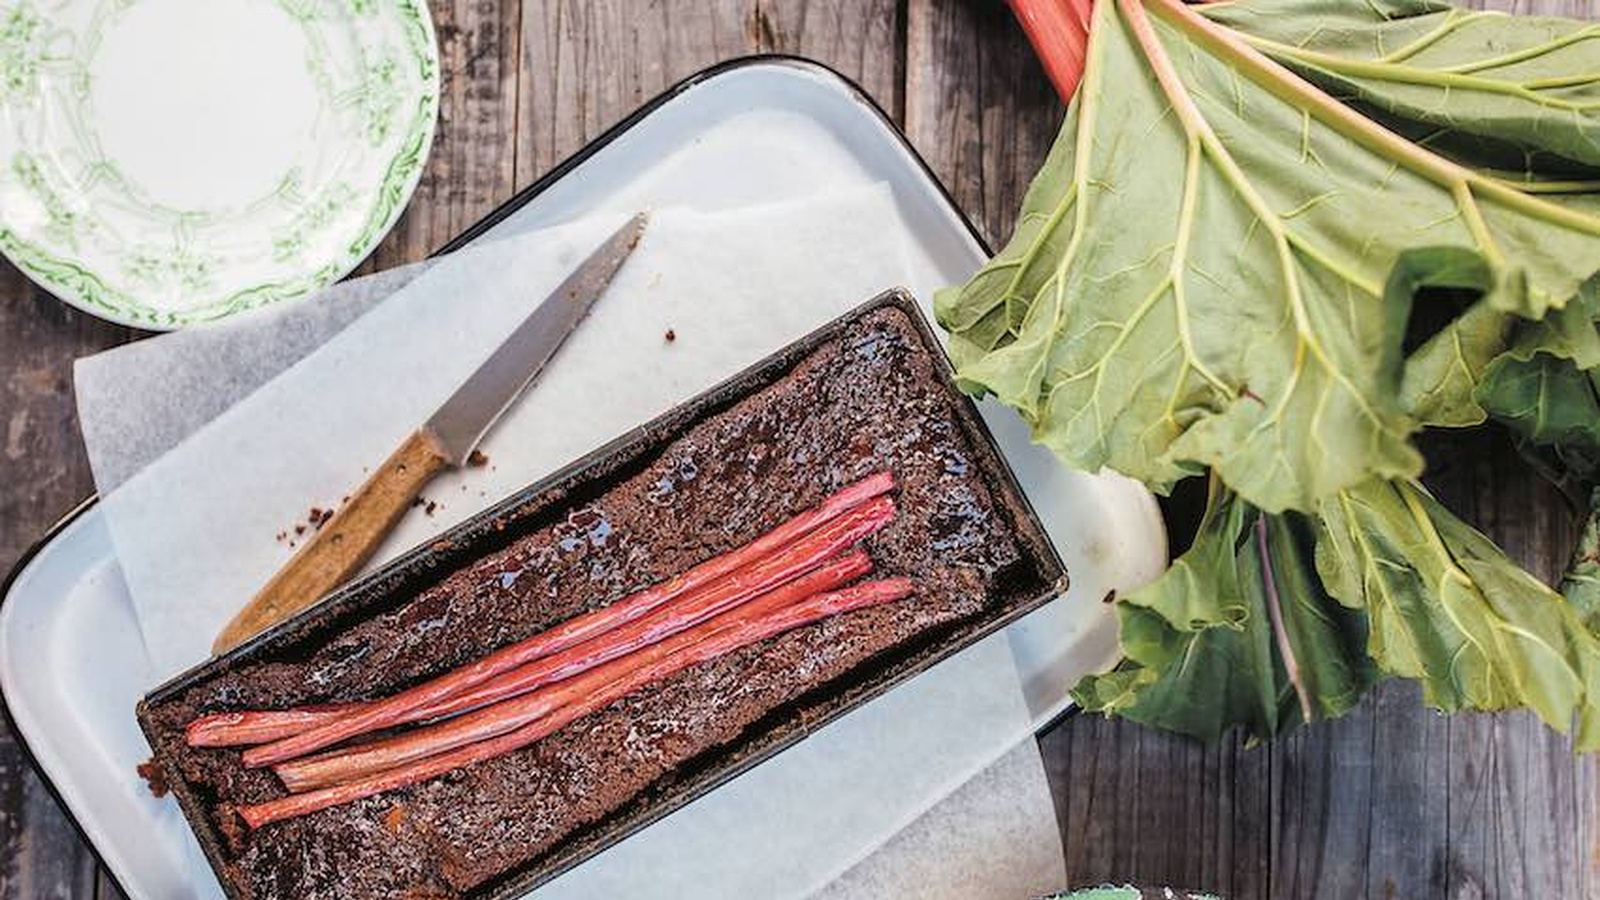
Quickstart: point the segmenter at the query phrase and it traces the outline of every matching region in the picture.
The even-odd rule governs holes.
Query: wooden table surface
[[[1310,727],[1268,748],[1227,741],[1211,748],[1126,723],[1071,719],[1042,737],[1073,885],[1132,879],[1205,888],[1239,900],[1275,898],[1600,898],[1600,761],[1572,758],[1569,743],[1525,715],[1441,717],[1420,708],[1418,692],[1391,683],[1343,720]],[[672,82],[720,60],[761,51],[817,58],[863,85],[893,117],[993,244],[1005,240],[1026,184],[1049,146],[1063,111],[999,0],[433,0],[445,74],[441,121],[429,166],[407,214],[365,268],[382,268],[421,258]],[[47,527],[93,489],[72,408],[71,360],[142,335],[72,311],[0,263],[0,572],[4,572]],[[1430,445],[1431,483],[1440,495],[1541,576],[1555,576],[1574,536],[1568,511],[1516,463],[1502,441],[1490,437]],[[0,900],[118,896],[9,735],[0,728]],[[1531,12],[1600,16],[1598,0],[1488,0],[1480,5]]]

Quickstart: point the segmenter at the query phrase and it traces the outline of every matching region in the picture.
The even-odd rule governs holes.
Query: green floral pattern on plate
[[[372,250],[398,218],[421,175],[432,140],[439,104],[438,57],[430,14],[422,0],[268,0],[297,24],[305,38],[307,72],[319,98],[319,138],[265,196],[233,209],[181,209],[156,201],[105,152],[97,135],[91,93],[91,64],[109,27],[140,0],[71,0],[47,4],[30,0],[0,0],[0,250],[32,278],[66,300],[108,319],[146,328],[173,328],[220,318],[258,305],[307,296],[349,272]],[[323,152],[331,140],[339,152]]]

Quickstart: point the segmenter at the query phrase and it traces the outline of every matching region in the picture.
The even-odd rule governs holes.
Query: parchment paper
[[[211,329],[180,332],[79,363],[80,409],[98,480],[111,491],[105,507],[153,657],[162,673],[178,670],[204,657],[211,633],[292,549],[273,538],[314,503],[330,505],[421,420],[574,263],[624,218],[619,215],[577,222],[458,253],[435,265],[347,283],[330,302],[281,309]],[[658,210],[644,244],[541,382],[484,444],[492,464],[434,484],[435,515],[411,515],[379,559],[412,545],[613,436],[692,395],[888,285],[905,280],[888,191],[876,188],[765,208],[711,214]],[[806,897],[1019,742],[1036,764],[989,770],[1002,794],[1033,798],[1028,816],[1050,808],[1009,651],[998,637],[944,664],[545,888],[538,896],[594,896],[601,887],[627,895],[674,896],[651,888],[672,879],[701,897]],[[830,899],[874,896],[884,877],[925,868],[921,845],[956,828],[941,805],[922,817],[923,832],[869,858]],[[1034,871],[1060,865],[1053,814],[1011,843]],[[977,853],[956,865],[977,880],[993,860]]]
[[[292,552],[293,526],[313,507],[331,508],[437,407],[517,322],[623,219],[604,215],[458,252],[417,277],[334,338],[198,430],[110,493],[104,506],[154,667],[163,678],[207,658],[211,636]],[[903,280],[905,267],[887,191],[869,190],[816,200],[727,213],[658,210],[638,249],[592,314],[547,368],[539,385],[516,404],[482,446],[490,466],[447,473],[426,490],[435,512],[406,517],[379,552],[375,565],[735,372],[882,288]],[[84,387],[84,412],[107,405],[90,397],[95,381]],[[796,255],[778,236],[810,249]],[[156,443],[134,435],[133,447]]]
[[[594,858],[535,892],[536,900],[591,900],[603,897],[648,897],[729,900],[803,898],[822,888],[1020,742],[1034,743],[1004,633],[991,637],[814,734],[804,742]],[[1036,834],[1018,852],[1061,860],[1059,836]],[[951,864],[977,880],[992,861],[964,854]],[[872,884],[856,889],[841,887],[842,896],[885,897]],[[1053,810],[1043,826],[1054,832]],[[949,832],[948,823],[937,823],[931,829]],[[1049,803],[1049,790],[1032,790]],[[1018,790],[1028,790],[1026,779],[1017,780]]]
[[[1053,802],[1036,741],[1025,740],[940,802],[861,863],[812,896],[814,900],[883,900],[887,898],[914,898],[918,900],[1028,900],[1059,890],[1066,882],[1065,862]]]
[[[313,302],[268,305],[213,323],[126,344],[77,361],[74,374],[80,423],[98,491],[104,496],[199,428],[318,347],[433,264],[432,259],[338,283],[323,290]]]

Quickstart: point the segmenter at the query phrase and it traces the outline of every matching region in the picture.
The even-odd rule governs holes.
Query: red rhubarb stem
[[[803,572],[871,534],[893,517],[893,501],[881,495],[891,484],[884,475],[874,495],[865,489],[856,492],[844,509],[821,518],[821,508],[796,519],[807,518],[808,529],[789,529],[794,520],[737,550],[703,564],[663,584],[670,585],[702,570],[715,571],[715,578],[696,575],[690,588],[673,589],[665,600],[652,598],[644,605],[631,598],[577,618],[423,684],[367,706],[354,713],[293,736],[250,749],[242,757],[247,768],[272,765],[319,750],[354,736],[405,722],[413,714],[532,661],[638,619],[690,589],[707,585],[746,565],[760,568],[762,577],[744,582],[750,597]],[[609,619],[605,616],[620,604],[627,608]],[[768,540],[781,530],[783,541]],[[574,624],[587,619],[587,625],[574,628]],[[633,597],[659,590],[655,587]]]
[[[791,541],[862,503],[893,490],[893,478],[888,472],[878,472],[851,484],[825,499],[822,504],[788,520],[770,532],[733,551],[707,561],[681,575],[503,649],[477,664],[495,670],[490,674],[459,670],[412,689],[420,697],[425,688],[430,696],[426,703],[436,702],[444,697],[433,695],[445,679],[460,678],[443,687],[447,690],[464,690],[503,671],[560,650],[645,615],[665,603]],[[368,711],[386,701],[401,707],[402,694],[390,700],[348,705],[352,708],[329,711],[330,707],[304,707],[290,710],[216,714],[198,719],[188,727],[190,746],[232,746],[261,744],[285,739],[344,719],[354,709]]]
[[[647,617],[559,653],[535,661],[467,691],[408,714],[402,722],[441,718],[480,708],[554,682],[560,681],[658,642],[749,601],[780,581],[782,574],[821,564],[839,568],[856,568],[863,564],[870,570],[870,562],[862,552],[851,553],[838,562],[826,563],[824,553],[876,522],[879,528],[889,519],[864,516],[860,527],[840,528],[837,537],[818,541],[814,548],[798,542],[794,548],[732,574],[703,591],[661,609]],[[809,593],[832,589],[865,573],[860,570],[849,578],[812,589]],[[848,516],[836,520],[829,528],[846,523]]]
[[[586,715],[601,710],[642,687],[682,670],[776,635],[848,611],[901,599],[911,594],[914,586],[907,579],[893,579],[863,584],[815,597],[779,609],[770,616],[739,624],[693,645],[691,650],[633,670],[626,676],[600,685],[597,670],[580,677],[585,683],[594,678],[596,688],[580,699],[511,732],[398,767],[366,778],[237,809],[242,819],[252,828],[307,814],[425,781],[462,767],[510,753],[534,743]]]
[[[304,731],[362,708],[360,703],[305,706],[287,710],[246,711],[211,714],[193,720],[186,728],[186,743],[193,747],[223,747],[260,744]]]
[[[364,778],[399,765],[499,735],[521,727],[591,693],[609,683],[673,655],[691,652],[695,645],[741,623],[771,615],[783,607],[842,586],[870,572],[872,565],[865,552],[858,549],[773,589],[755,599],[623,657],[592,668],[587,674],[534,690],[455,719],[376,742],[283,763],[274,769],[291,792],[300,792]]]
[[[1006,0],[1011,8],[1063,102],[1070,103],[1082,77],[1086,62],[1087,45],[1094,0]]]

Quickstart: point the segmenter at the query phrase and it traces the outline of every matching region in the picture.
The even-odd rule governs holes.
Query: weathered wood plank
[[[0,738],[0,848],[0,897],[19,900],[53,897],[72,898],[92,896],[96,879],[95,859],[62,816],[55,802],[43,784],[20,758],[20,751],[6,735]]]
[[[1373,777],[1374,748],[1381,739],[1371,704],[1339,721],[1289,736],[1278,747],[1242,750],[1243,755],[1260,757],[1259,765],[1267,769],[1270,816],[1262,839],[1247,845],[1252,853],[1265,850],[1271,878],[1257,889],[1261,897],[1353,897],[1366,895],[1368,862],[1365,854],[1348,854],[1350,846],[1364,846],[1376,793]],[[1240,781],[1255,777],[1240,773]]]
[[[440,116],[429,160],[405,215],[360,270],[366,272],[380,270],[425,257],[512,195],[516,182],[514,155],[518,130],[517,107],[522,9],[521,0],[435,0],[431,3],[440,50],[441,90]]]
[[[901,104],[898,4],[891,0],[784,2],[777,0],[681,0],[674,2],[528,0],[523,14],[519,122],[516,140],[516,170],[519,183],[528,183],[672,84],[716,62],[753,53],[787,53],[813,57],[863,84],[891,113]]]
[[[1027,42],[1002,4],[961,2],[957,0],[911,0],[907,10],[905,131],[991,244],[998,247],[1007,237],[1027,186],[1049,148],[1063,116],[1063,106],[1045,78]]]
[[[127,340],[133,333],[78,312],[35,289],[14,268],[0,262],[0,573],[4,573],[59,516],[92,491],[87,462],[77,433],[71,389],[71,366],[73,358]],[[95,875],[93,858],[47,792],[11,736],[0,725],[0,899],[91,896]]]
[[[760,51],[806,56],[833,67],[862,86],[897,122],[903,121],[905,79],[904,70],[903,24],[898,0],[831,0],[827,2],[785,2],[781,0],[761,0],[756,7],[756,29]]]
[[[517,182],[529,183],[641,104],[683,77],[718,60],[747,53],[756,45],[753,0],[702,0],[640,3],[629,0],[526,0],[522,17],[518,129],[514,139]]]

